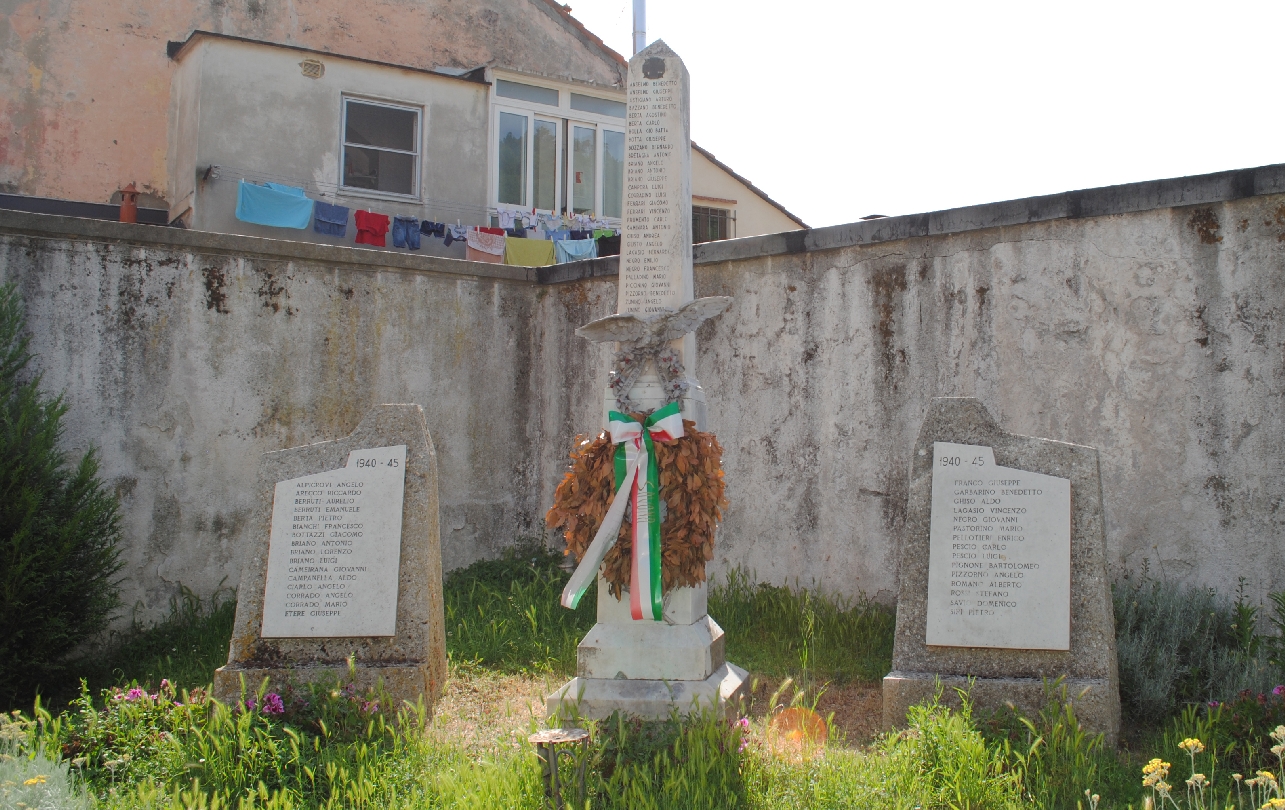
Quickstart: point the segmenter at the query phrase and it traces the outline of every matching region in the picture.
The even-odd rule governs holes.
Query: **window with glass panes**
[[[416,108],[350,98],[344,98],[343,131],[342,185],[347,188],[410,196],[418,195],[420,140],[420,110]]]
[[[699,206],[692,206],[693,226],[693,242],[698,243],[726,239],[730,237],[731,210]]]
[[[494,205],[594,215],[605,218],[620,218],[623,212],[625,153],[624,102],[505,79],[495,80]]]

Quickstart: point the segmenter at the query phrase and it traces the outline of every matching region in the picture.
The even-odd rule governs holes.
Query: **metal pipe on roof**
[[[645,14],[646,0],[633,0],[633,55],[646,48],[646,27]]]

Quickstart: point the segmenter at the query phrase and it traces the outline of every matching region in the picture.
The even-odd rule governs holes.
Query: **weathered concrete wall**
[[[67,443],[77,451],[92,443],[101,449],[102,473],[120,495],[124,506],[126,603],[142,602],[147,616],[163,610],[180,582],[203,594],[238,581],[261,452],[345,436],[373,404],[411,402],[423,405],[439,458],[443,564],[448,570],[497,553],[522,535],[539,535],[540,481],[554,476],[568,437],[544,435],[545,399],[568,397],[559,380],[532,372],[558,366],[544,357],[569,354],[573,327],[606,304],[577,286],[536,287],[525,269],[285,242],[4,212],[0,214],[0,281],[16,281],[26,302],[35,353],[47,390],[67,393]],[[557,316],[558,326],[533,330],[543,312]]]
[[[892,599],[912,444],[933,395],[977,396],[1009,431],[1096,446],[1101,456],[1108,552],[1113,575],[1148,564],[1153,574],[1232,589],[1243,575],[1254,592],[1284,588],[1285,430],[1285,166],[1250,172],[1133,186],[697,246],[696,294],[736,296],[732,311],[701,328],[696,371],[709,397],[709,422],[724,443],[730,502],[713,570],[744,564],[764,578]],[[258,453],[346,434],[374,402],[417,402],[425,408],[441,463],[443,561],[447,570],[493,554],[522,534],[538,534],[573,435],[597,431],[609,351],[573,337],[574,327],[615,309],[614,258],[533,270],[291,242],[0,212],[0,278],[18,281],[29,306],[34,345],[49,388],[68,392],[68,438],[75,448],[95,442],[126,509],[128,597],[161,609],[180,581],[202,593],[237,579]]]
[[[291,4],[261,0],[8,0],[0,5],[0,191],[105,203],[121,186],[135,180],[153,206],[167,194],[167,141],[170,80],[175,67],[166,54],[166,41],[183,40],[198,29],[421,68],[446,67],[473,68],[487,63],[537,74],[571,78],[610,86],[623,80],[618,58],[549,0],[372,0],[360,3],[330,0]]]

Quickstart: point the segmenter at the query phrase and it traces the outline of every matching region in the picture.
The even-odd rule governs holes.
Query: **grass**
[[[225,658],[235,608],[230,593],[205,602],[185,591],[164,622],[118,635],[110,653],[82,668],[91,687],[114,687],[101,700],[88,692],[67,712],[23,726],[24,749],[1,764],[0,789],[52,787],[40,807],[159,808],[539,808],[542,787],[527,736],[543,720],[543,697],[575,669],[576,644],[594,622],[594,593],[574,612],[557,606],[566,575],[559,556],[527,547],[450,574],[444,588],[450,680],[431,720],[423,710],[368,714],[364,698],[334,686],[289,696],[282,716],[228,708],[195,694],[123,692],[133,682],[157,684],[162,676],[180,687],[204,685]],[[1272,765],[1268,733],[1285,710],[1285,700],[1244,698],[1224,709],[1188,710],[1147,726],[1119,756],[1084,731],[1056,692],[1039,717],[950,711],[936,702],[914,709],[907,731],[877,738],[865,749],[839,737],[814,754],[782,752],[771,732],[772,710],[735,725],[717,717],[651,723],[615,718],[596,725],[588,758],[588,797],[593,808],[1006,808],[1089,809],[1086,787],[1100,794],[1099,810],[1142,806],[1141,765],[1155,753],[1172,763],[1170,781],[1181,786],[1195,765],[1213,780],[1210,796],[1235,801],[1230,769]],[[817,707],[820,694],[876,681],[889,669],[894,614],[871,602],[754,583],[737,570],[710,590],[710,612],[726,630],[728,657],[768,680],[790,678],[803,686],[792,705]],[[1192,619],[1175,667],[1159,670],[1180,701],[1210,685],[1197,645],[1213,637],[1223,652],[1250,651],[1244,635],[1235,632],[1248,614],[1244,606],[1202,603],[1159,587],[1116,591],[1122,637],[1157,645],[1175,614]],[[1122,657],[1121,672],[1140,680],[1159,659]],[[1210,750],[1191,760],[1176,745],[1190,736],[1205,740]],[[44,757],[42,750],[60,750],[60,762]],[[0,720],[14,739],[16,722]],[[45,783],[21,784],[43,774]],[[1255,754],[1243,744],[1258,739]]]

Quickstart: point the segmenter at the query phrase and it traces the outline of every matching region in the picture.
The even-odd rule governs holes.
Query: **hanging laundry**
[[[414,217],[394,216],[392,226],[393,247],[417,250],[421,248],[421,236],[419,220]]]
[[[514,211],[503,209],[498,209],[497,212],[498,221],[501,229],[507,230],[514,229],[515,217]]]
[[[241,180],[238,187],[238,194],[235,214],[237,219],[250,223],[283,228],[306,229],[312,219],[314,202],[305,196],[302,189],[276,184],[261,186]]]
[[[421,234],[430,237],[441,238],[445,236],[446,227],[444,223],[434,222],[427,220],[423,220],[420,225]]]
[[[529,267],[537,267],[555,264],[555,244],[562,244],[543,240],[526,239],[509,237],[505,239],[504,264]]]
[[[467,258],[471,261],[479,261],[497,263],[503,262],[506,248],[506,238],[501,234],[488,233],[491,229],[476,228],[466,231],[467,251]]]
[[[357,228],[356,243],[382,247],[386,247],[386,235],[389,229],[390,221],[388,216],[363,210],[357,210],[354,215],[354,220]]]
[[[477,230],[482,233],[501,236],[505,235],[506,232],[501,228],[483,227],[478,227]]]
[[[505,231],[506,236],[514,238],[526,238],[526,233],[524,228],[513,228]]]
[[[322,201],[316,201],[314,209],[314,221],[313,225],[315,233],[339,237],[346,237],[347,224],[350,211],[348,207],[330,204]]]
[[[454,226],[444,225],[445,238],[444,242],[444,246],[449,247],[456,241],[465,241],[466,237],[466,228],[459,226]]]
[[[593,230],[591,238],[598,239],[609,236],[615,235],[616,231],[612,229],[602,228]]]
[[[591,238],[592,234],[590,230],[580,230],[574,229],[570,231],[569,238],[573,240],[582,240]]]
[[[598,244],[594,239],[574,240],[559,240],[553,243],[556,252],[557,264],[598,257]]]
[[[602,237],[597,240],[598,252],[598,257],[612,256],[616,256],[620,254],[621,244],[621,234],[614,234],[616,235]]]
[[[554,241],[564,240],[570,238],[570,231],[566,229],[561,229],[549,232],[549,240]]]

